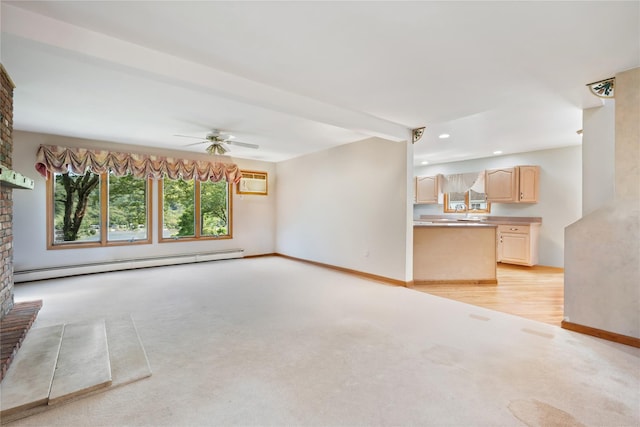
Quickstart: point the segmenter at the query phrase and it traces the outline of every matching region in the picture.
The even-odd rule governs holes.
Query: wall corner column
[[[586,331],[598,331],[596,336],[615,336],[630,342],[637,342],[640,337],[640,254],[640,142],[640,67],[616,74],[615,105],[615,174],[614,181],[615,195],[612,199],[565,229],[565,318],[563,324],[567,329]],[[592,165],[585,173],[598,174],[597,165]]]

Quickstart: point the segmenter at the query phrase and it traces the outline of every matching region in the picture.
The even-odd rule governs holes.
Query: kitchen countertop
[[[486,216],[474,215],[470,217],[455,215],[421,215],[419,219],[414,219],[414,225],[422,226],[425,225],[429,226],[453,224],[460,225],[484,225],[488,226],[507,225],[523,225],[542,224],[542,217],[522,217],[500,216]]]
[[[428,220],[415,220],[414,223],[414,227],[469,227],[480,228],[491,227],[495,228],[499,224],[491,223],[474,221],[458,220],[452,220],[440,221],[436,220],[432,221]]]

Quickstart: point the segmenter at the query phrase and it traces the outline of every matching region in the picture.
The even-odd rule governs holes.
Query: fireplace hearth
[[[0,382],[1,382],[23,341],[27,333],[33,324],[39,311],[42,306],[42,300],[36,301],[15,303],[9,312],[0,321]]]

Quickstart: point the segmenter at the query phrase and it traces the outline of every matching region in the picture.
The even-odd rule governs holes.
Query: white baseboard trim
[[[244,258],[244,249],[231,249],[215,251],[186,254],[177,254],[100,262],[40,268],[36,269],[18,271],[14,271],[14,283],[18,283],[87,274],[151,267],[172,265],[229,259]]]

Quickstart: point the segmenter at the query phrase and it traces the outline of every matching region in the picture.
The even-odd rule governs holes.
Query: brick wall
[[[13,205],[12,188],[0,184],[0,253],[1,257],[0,284],[0,318],[4,317],[7,312],[12,308],[14,299],[13,292],[13,247],[12,214]],[[0,82],[1,86],[0,99],[0,164],[12,169],[12,159],[13,143],[12,139],[13,119],[13,93],[14,85],[4,68],[0,63]]]

